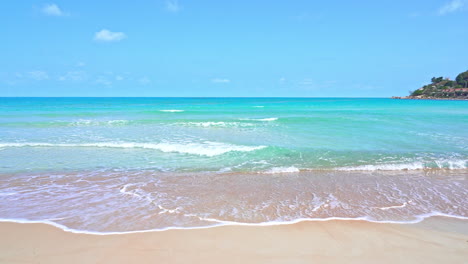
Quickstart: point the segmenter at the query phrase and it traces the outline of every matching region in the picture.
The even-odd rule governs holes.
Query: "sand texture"
[[[175,230],[117,235],[98,235],[70,233],[46,224],[25,224],[5,222],[0,223],[0,263],[224,263],[411,263],[468,263],[468,221],[442,218],[432,218],[418,224],[384,224],[355,221],[302,222],[297,224],[274,226],[227,226],[204,229],[182,230]]]

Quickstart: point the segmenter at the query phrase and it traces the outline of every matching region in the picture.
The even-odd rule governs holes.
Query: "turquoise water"
[[[307,170],[392,170],[434,168],[455,169],[466,168],[468,164],[468,101],[439,101],[376,99],[310,98],[0,98],[0,172],[50,171],[110,169],[146,169],[167,172],[257,172],[261,173],[292,172]]]
[[[204,227],[235,224],[264,225],[335,219],[347,219],[379,222],[414,223],[434,215],[468,219],[468,102],[376,99],[300,98],[0,98],[0,221],[43,222],[78,232],[107,233]]]

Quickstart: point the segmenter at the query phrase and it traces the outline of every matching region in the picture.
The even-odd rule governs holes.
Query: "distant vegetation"
[[[414,91],[410,92],[410,96],[403,98],[414,99],[451,99],[449,98],[458,99],[468,99],[468,70],[459,74],[454,81],[447,78],[439,77],[435,77],[431,78],[431,83],[423,86],[423,87]]]

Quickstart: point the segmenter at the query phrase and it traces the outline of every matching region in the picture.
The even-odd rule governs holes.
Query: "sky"
[[[62,1],[11,0],[2,2],[0,9],[0,96],[79,96],[232,97],[376,97],[403,96],[427,83],[435,76],[455,78],[458,73],[468,70],[468,0],[389,0],[375,1],[249,0],[226,1],[204,0],[142,0],[138,1],[118,0],[108,1],[74,0]]]

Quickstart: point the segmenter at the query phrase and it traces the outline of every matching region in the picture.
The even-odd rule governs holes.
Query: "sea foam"
[[[264,122],[275,121],[279,119],[275,117],[272,118],[262,118],[258,119],[248,118],[241,118],[238,120],[249,121],[259,121]]]
[[[79,119],[81,120],[74,121],[69,123],[68,126],[91,126],[110,125],[112,126],[117,125],[124,125],[128,123],[130,121],[126,120],[107,120],[109,121],[101,120],[95,120],[83,119]]]
[[[211,224],[207,225],[193,226],[171,226],[159,228],[143,229],[128,231],[92,231],[84,229],[72,228],[62,224],[57,223],[55,219],[39,220],[32,220],[17,218],[0,218],[0,222],[28,224],[44,224],[56,227],[66,232],[78,234],[101,235],[119,235],[143,233],[168,231],[169,230],[192,230],[205,229],[222,226],[273,226],[290,225],[305,222],[317,222],[340,221],[362,221],[374,223],[399,224],[416,224],[432,217],[444,217],[462,220],[468,220],[468,217],[457,215],[446,214],[438,212],[433,212],[426,214],[416,215],[414,220],[399,221],[385,220],[376,220],[366,216],[360,217],[335,217],[313,218],[299,218],[292,220],[260,222],[261,223],[253,223],[230,221],[222,220],[214,218],[202,217],[193,215],[202,221],[210,222]]]
[[[172,109],[168,109],[170,110],[159,110],[162,112],[169,112],[173,113],[180,112],[184,112],[184,110]]]
[[[435,169],[447,169],[451,170],[460,169],[467,169],[468,160],[458,159],[449,160],[447,159],[438,160],[425,162],[420,161],[407,163],[383,164],[367,165],[354,166],[340,167],[335,170],[346,171],[391,171],[412,170]]]
[[[224,154],[228,152],[246,152],[253,151],[265,148],[267,146],[253,146],[237,145],[225,143],[206,141],[202,143],[145,143],[123,142],[112,142],[90,143],[78,143],[74,144],[68,143],[32,143],[28,142],[16,143],[0,143],[0,148],[13,147],[86,147],[109,148],[130,148],[153,149],[165,152],[172,152],[205,156],[211,157]]]
[[[230,122],[216,121],[218,122],[213,121],[209,121],[207,122],[197,122],[177,123],[184,126],[204,127],[206,128],[209,127],[219,127],[223,128],[234,127],[250,127],[255,125],[250,123],[234,122]]]
[[[264,173],[269,174],[286,173],[296,173],[301,171],[297,168],[293,166],[289,167],[274,167],[268,170],[263,172]]]

